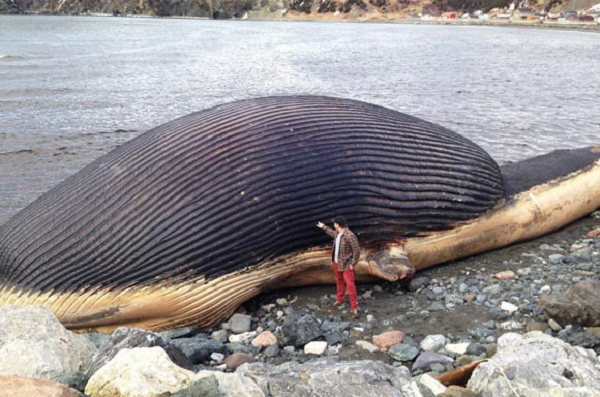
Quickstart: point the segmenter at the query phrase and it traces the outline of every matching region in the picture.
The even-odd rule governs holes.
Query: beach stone
[[[254,346],[266,346],[277,345],[278,343],[276,336],[271,332],[269,331],[264,331],[255,338],[252,340],[251,344]]]
[[[187,327],[170,330],[159,332],[160,335],[167,339],[175,339],[179,338],[197,336],[200,332],[200,328],[197,326],[189,326]]]
[[[279,355],[280,351],[279,346],[277,345],[271,345],[266,348],[264,352],[266,358],[273,358]]]
[[[72,374],[82,372],[88,368],[97,349],[91,341],[84,336],[73,333],[64,328],[49,309],[33,306],[5,306],[0,308],[0,374],[6,374],[26,377],[52,380],[63,377],[72,377]]]
[[[394,330],[388,331],[381,334],[377,335],[373,338],[373,343],[377,346],[383,351],[385,351],[392,346],[401,343],[403,339],[404,335],[402,332]]]
[[[447,352],[459,355],[465,354],[470,344],[469,342],[463,342],[461,343],[448,344],[444,346]]]
[[[572,345],[593,349],[598,354],[600,354],[600,328],[596,327],[592,327],[584,329],[583,327],[570,327],[558,333],[558,337],[562,340]]]
[[[224,350],[227,352],[223,354],[227,354],[242,353],[252,354],[254,351],[255,347],[254,347],[250,345],[238,342],[234,342],[236,343],[228,343],[224,345]]]
[[[66,386],[55,381],[16,376],[12,375],[0,375],[0,395],[8,397],[78,397],[77,393],[71,390]]]
[[[509,379],[514,388],[523,396],[593,396],[595,390],[600,390],[600,372],[597,367],[598,363],[598,358],[592,350],[572,346],[557,338],[538,332],[533,332],[523,335],[508,333],[501,336],[498,341],[498,352],[493,356],[494,363],[484,362],[477,367],[468,383],[468,388],[484,397],[492,396],[497,397],[506,397],[513,396],[512,391],[507,386],[507,381],[497,366],[501,368]]]
[[[242,365],[249,363],[253,363],[257,361],[252,355],[244,353],[235,353],[225,358],[223,362],[227,367],[227,368],[231,370],[235,370]]]
[[[558,332],[562,330],[564,328],[559,324],[554,320],[555,319],[549,318],[547,323],[550,328],[551,329],[556,332]]]
[[[435,335],[429,335],[420,343],[421,349],[427,352],[436,352],[444,347],[446,343],[446,339],[444,335],[439,334]]]
[[[467,294],[463,296],[463,300],[468,303],[472,303],[477,297],[476,295],[472,294]]]
[[[408,286],[409,291],[411,292],[415,292],[421,288],[427,287],[430,283],[430,279],[426,277],[416,277],[411,280]]]
[[[181,389],[170,396],[171,397],[220,397],[219,384],[215,376],[213,374],[212,376],[198,377],[194,380],[190,386]]]
[[[223,343],[227,343],[229,339],[229,334],[227,330],[220,330],[215,331],[211,334],[211,338],[218,342]]]
[[[486,347],[478,343],[469,343],[465,352],[465,353],[470,355],[479,356],[485,353],[487,353]]]
[[[517,270],[517,274],[520,276],[529,276],[531,273],[531,268],[529,267],[525,267],[527,268],[522,268]]]
[[[439,286],[436,286],[432,288],[432,292],[437,295],[440,295],[444,293],[444,289],[443,288]]]
[[[321,326],[322,331],[326,334],[329,333],[340,333],[344,331],[350,330],[352,327],[352,323],[350,322],[343,322],[327,321],[329,322],[324,322]]]
[[[96,347],[97,348],[103,344],[110,339],[110,335],[100,333],[96,333],[94,332],[92,333],[82,333],[81,335],[85,336],[85,337],[93,343]]]
[[[506,301],[502,302],[500,309],[504,310],[510,314],[512,314],[518,310],[519,309],[518,306],[515,305],[509,302],[504,302]]]
[[[600,228],[599,228],[592,230],[587,233],[587,237],[590,238],[596,238],[600,236]]]
[[[115,330],[104,344],[100,346],[97,352],[94,356],[90,365],[86,372],[88,378],[96,372],[100,368],[114,358],[120,350],[125,348],[146,347],[152,347],[157,346],[162,348],[174,363],[183,368],[190,370],[192,369],[192,362],[180,348],[170,340],[157,333],[134,328],[130,328],[120,327]]]
[[[317,318],[311,314],[299,315],[301,314],[292,314],[286,317],[282,325],[277,329],[275,333],[280,344],[284,346],[289,345],[293,345],[296,347],[302,347],[311,341],[322,336],[323,332]]]
[[[458,289],[459,293],[464,294],[468,292],[469,290],[469,286],[467,284],[463,283],[461,283]]]
[[[246,344],[250,344],[253,339],[257,336],[257,332],[255,331],[249,331],[251,332],[246,332],[239,334],[233,334],[229,336],[229,342],[232,343],[237,343],[235,342]]]
[[[436,353],[430,352],[424,352],[419,355],[416,360],[412,367],[414,371],[415,370],[420,369],[425,370],[429,368],[433,365],[438,364],[444,365],[453,363],[453,359],[444,355]]]
[[[195,377],[194,373],[180,367],[172,362],[166,352],[160,347],[138,347],[132,349],[124,348],[117,352],[116,356],[92,375],[85,389],[85,393],[93,397],[144,397],[170,395],[182,389],[190,386],[193,382]]]
[[[516,276],[515,272],[511,270],[508,270],[497,273],[495,276],[498,280],[511,280],[515,278]]]
[[[231,353],[228,347],[212,339],[194,338],[180,338],[171,342],[182,351],[189,359],[194,364],[199,364],[210,360],[210,356],[214,353],[220,353],[226,355]]]
[[[439,395],[438,397],[479,397],[479,396],[470,390],[462,387],[452,385],[447,388],[446,391]]]
[[[500,293],[502,289],[502,287],[498,284],[494,284],[487,286],[482,289],[482,292],[485,294],[495,295]]]
[[[544,296],[540,298],[540,304],[548,316],[554,319],[560,324],[564,326],[569,324],[587,326],[591,327],[600,326],[600,280],[584,280],[572,286],[563,294],[559,296]]]
[[[527,332],[536,331],[544,332],[547,328],[548,330],[548,325],[545,323],[530,323],[526,325],[526,330]]]
[[[232,332],[236,334],[240,334],[248,332],[251,330],[251,316],[239,313],[235,313],[229,320],[230,327]]]
[[[454,306],[458,306],[462,305],[463,301],[463,297],[457,294],[448,294],[444,296],[444,303],[447,305]]]
[[[342,343],[348,339],[348,335],[345,333],[334,333],[327,335],[325,338],[328,345],[334,345]]]
[[[561,263],[561,262],[564,257],[562,254],[552,254],[550,255],[549,255],[548,259],[550,263],[555,264]]]
[[[304,346],[304,353],[307,354],[320,355],[324,354],[327,349],[327,342],[323,341],[312,341],[310,342]]]
[[[261,363],[257,363],[240,367],[235,373],[236,377],[251,379],[256,383],[266,396],[297,397],[330,396],[353,396],[360,397],[375,396],[382,397],[419,396],[417,383],[411,378],[409,370],[405,367],[396,368],[378,361],[350,361],[340,362],[337,357],[328,357],[309,361],[305,363],[290,362],[277,366]]]
[[[438,301],[434,302],[426,309],[430,312],[435,312],[446,311],[446,306],[440,302],[436,302]]]
[[[427,374],[422,374],[419,378],[418,382],[424,386],[432,392],[435,397],[442,393],[446,391],[447,388],[443,385],[437,380],[431,376]]]
[[[356,345],[363,349],[368,351],[371,353],[375,353],[380,351],[380,348],[369,342],[365,341],[356,341]]]
[[[419,348],[406,344],[397,344],[389,348],[387,352],[392,358],[398,361],[404,362],[405,361],[410,361],[414,359],[419,353]]]

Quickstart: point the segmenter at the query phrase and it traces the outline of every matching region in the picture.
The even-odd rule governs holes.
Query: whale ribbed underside
[[[503,182],[497,165],[478,145],[447,129],[389,109],[352,100],[321,97],[272,97],[234,102],[192,114],[153,129],[101,157],[42,196],[0,228],[0,279],[3,285],[38,291],[68,291],[101,287],[108,288],[155,283],[176,277],[215,277],[271,260],[280,256],[329,243],[328,237],[315,227],[317,221],[329,222],[334,215],[345,215],[362,245],[381,246],[408,236],[445,229],[477,217],[496,205],[503,194]]]

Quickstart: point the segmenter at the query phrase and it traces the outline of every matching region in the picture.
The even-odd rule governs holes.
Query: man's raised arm
[[[336,234],[336,232],[332,229],[330,228],[326,225],[321,222],[317,222],[317,227],[321,228],[324,232],[328,234],[330,237],[335,238]]]

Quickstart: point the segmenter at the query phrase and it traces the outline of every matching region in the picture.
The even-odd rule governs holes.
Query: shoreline
[[[453,26],[499,27],[508,28],[543,29],[562,31],[570,31],[600,33],[600,23],[582,23],[534,22],[519,22],[486,20],[426,20],[410,18],[382,18],[380,14],[367,15],[361,18],[337,18],[333,15],[315,18],[310,15],[293,13],[290,17],[279,17],[276,12],[273,18],[250,15],[261,11],[250,11],[247,18],[238,18],[216,19],[205,17],[181,16],[156,16],[144,14],[114,16],[110,14],[94,13],[88,14],[62,14],[40,13],[22,13],[18,14],[0,13],[0,16],[7,15],[67,17],[109,18],[148,19],[189,20],[229,21],[242,22],[246,21],[253,22],[300,22],[323,23],[389,24],[410,25]]]

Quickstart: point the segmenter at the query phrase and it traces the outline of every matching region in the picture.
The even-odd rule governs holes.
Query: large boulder
[[[555,320],[564,327],[569,324],[593,327],[600,327],[600,280],[584,280],[572,286],[563,294],[559,296],[544,296],[539,300],[547,315]]]
[[[477,367],[468,383],[468,388],[484,397],[507,397],[516,395],[511,391],[511,385],[520,396],[551,396],[556,397],[595,396],[600,387],[600,375],[598,358],[592,350],[572,346],[558,339],[537,331],[523,335],[512,333],[506,333],[498,339],[498,351],[493,357],[491,362],[482,363]]]
[[[285,318],[283,323],[276,331],[277,336],[279,341],[282,346],[292,345],[296,347],[302,347],[309,342],[322,336],[323,334],[319,320],[314,315],[308,314],[303,315],[297,314],[291,314]]]
[[[88,377],[95,373],[96,371],[115,357],[119,351],[125,348],[146,347],[153,347],[157,346],[163,348],[171,360],[176,364],[185,369],[192,369],[192,364],[189,358],[183,352],[180,348],[173,344],[171,340],[157,333],[139,329],[122,327],[115,330],[107,341],[99,347],[98,351],[94,356],[91,364],[87,372]]]
[[[261,363],[240,366],[235,374],[239,377],[252,379],[255,384],[263,391],[264,395],[283,397],[322,396],[378,396],[383,397],[420,396],[416,382],[412,380],[409,370],[405,367],[395,367],[376,361],[351,361],[341,362],[336,358],[328,358],[310,361],[302,364],[295,362],[290,362],[277,366]]]
[[[186,389],[192,388],[197,378],[193,372],[182,368],[172,362],[166,352],[160,347],[143,347],[130,349],[125,348],[119,351],[114,358],[92,375],[85,389],[85,393],[93,397],[150,397],[169,396]]]
[[[5,374],[44,379],[51,379],[72,378],[74,374],[83,372],[88,368],[97,350],[93,343],[83,336],[70,332],[64,328],[49,309],[32,306],[8,306],[0,308],[0,374]]]
[[[64,385],[54,381],[6,375],[0,375],[0,396],[13,397],[77,397],[78,393],[74,392]]]

